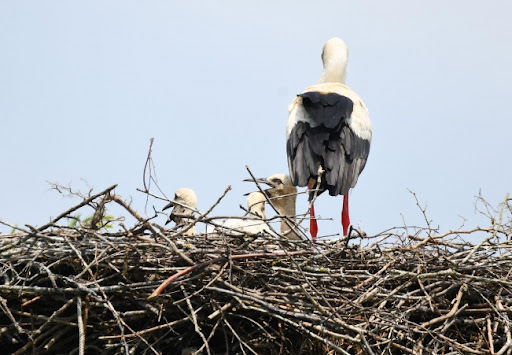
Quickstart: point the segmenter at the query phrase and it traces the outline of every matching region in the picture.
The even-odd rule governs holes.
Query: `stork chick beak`
[[[175,206],[177,204],[173,201],[170,201],[162,210],[162,211]]]
[[[245,179],[242,181],[247,182],[254,182],[263,183],[268,185],[268,182],[266,178],[255,178],[255,180],[254,180],[251,178],[247,179]]]
[[[255,180],[251,179],[245,179],[242,181],[247,182],[255,182],[255,181],[259,184],[264,184],[270,187],[271,188],[275,188],[276,186],[266,178],[256,178]]]

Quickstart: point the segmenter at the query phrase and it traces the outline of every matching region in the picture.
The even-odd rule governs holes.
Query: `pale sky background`
[[[371,235],[396,225],[425,223],[408,188],[427,206],[427,215],[444,230],[457,228],[465,217],[469,226],[489,223],[474,212],[475,197],[479,191],[495,206],[511,191],[512,20],[512,3],[508,1],[277,1],[8,1],[0,1],[0,218],[14,224],[41,225],[78,202],[49,190],[48,180],[86,191],[85,179],[97,192],[117,182],[116,193],[133,201],[133,206],[143,214],[145,197],[135,189],[142,186],[142,174],[150,138],[155,137],[153,152],[159,185],[170,198],[178,187],[191,187],[197,192],[200,210],[206,210],[230,183],[233,189],[213,214],[242,214],[237,205],[246,203],[242,194],[254,188],[241,180],[248,177],[245,164],[260,177],[287,171],[285,136],[288,103],[306,87],[317,82],[322,69],[320,54],[324,42],[335,35],[344,39],[349,48],[348,85],[362,97],[368,107],[373,125],[373,140],[369,160],[351,197],[351,219]],[[326,194],[320,197],[316,207],[317,214],[335,219],[320,224],[320,235],[340,232],[341,197],[333,198]],[[306,209],[306,195],[299,196],[298,212]],[[154,203],[159,210],[165,203]]]

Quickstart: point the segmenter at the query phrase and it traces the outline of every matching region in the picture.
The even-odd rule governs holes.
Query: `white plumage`
[[[252,192],[247,197],[247,202],[248,212],[244,217],[238,218],[231,218],[224,221],[221,226],[215,227],[214,232],[224,231],[231,234],[241,234],[245,233],[250,234],[256,234],[266,232],[270,232],[268,227],[265,221],[266,217],[265,210],[265,204],[266,198],[261,192]]]
[[[193,221],[193,216],[197,206],[197,198],[195,193],[192,189],[188,188],[179,188],[175,193],[174,199],[167,204],[163,209],[164,210],[173,207],[169,216],[166,222],[167,225],[171,221],[175,222],[177,227],[183,227],[187,225]],[[186,231],[184,235],[196,235],[196,229],[194,225],[193,227]]]

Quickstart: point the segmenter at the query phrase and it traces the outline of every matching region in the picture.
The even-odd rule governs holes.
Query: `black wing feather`
[[[300,95],[304,108],[314,122],[313,124],[306,122],[298,121],[288,137],[287,147],[288,162],[292,184],[299,186],[306,186],[311,178],[316,180],[319,166],[325,170],[320,188],[322,190],[328,190],[330,195],[345,195],[350,188],[354,187],[361,172],[364,168],[369,151],[370,142],[357,136],[348,125],[348,119],[352,116],[353,102],[347,97],[333,93],[323,94],[319,92],[307,92]]]

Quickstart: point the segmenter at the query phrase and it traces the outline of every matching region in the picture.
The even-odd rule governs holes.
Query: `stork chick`
[[[248,213],[242,218],[234,218],[228,219],[222,223],[222,227],[215,228],[215,231],[222,229],[234,234],[240,234],[241,232],[249,234],[257,234],[265,231],[269,232],[268,226],[265,222],[266,217],[265,210],[265,206],[266,198],[261,192],[253,192],[248,195],[247,198]]]
[[[296,213],[296,207],[297,189],[293,185],[289,176],[284,174],[275,174],[266,178],[257,179],[258,183],[263,183],[271,187],[265,190],[267,196],[279,214],[282,216],[280,224],[280,231],[282,235],[291,240],[302,240],[302,239],[295,229]],[[252,181],[250,178],[244,181]]]
[[[195,193],[192,189],[188,188],[179,188],[175,193],[174,199],[167,204],[163,209],[163,211],[173,206],[173,208],[165,224],[167,224],[171,221],[175,222],[177,227],[182,228],[191,223],[194,219],[193,215],[197,205],[197,198]],[[185,235],[190,236],[196,234],[196,229],[195,225],[185,232]]]

